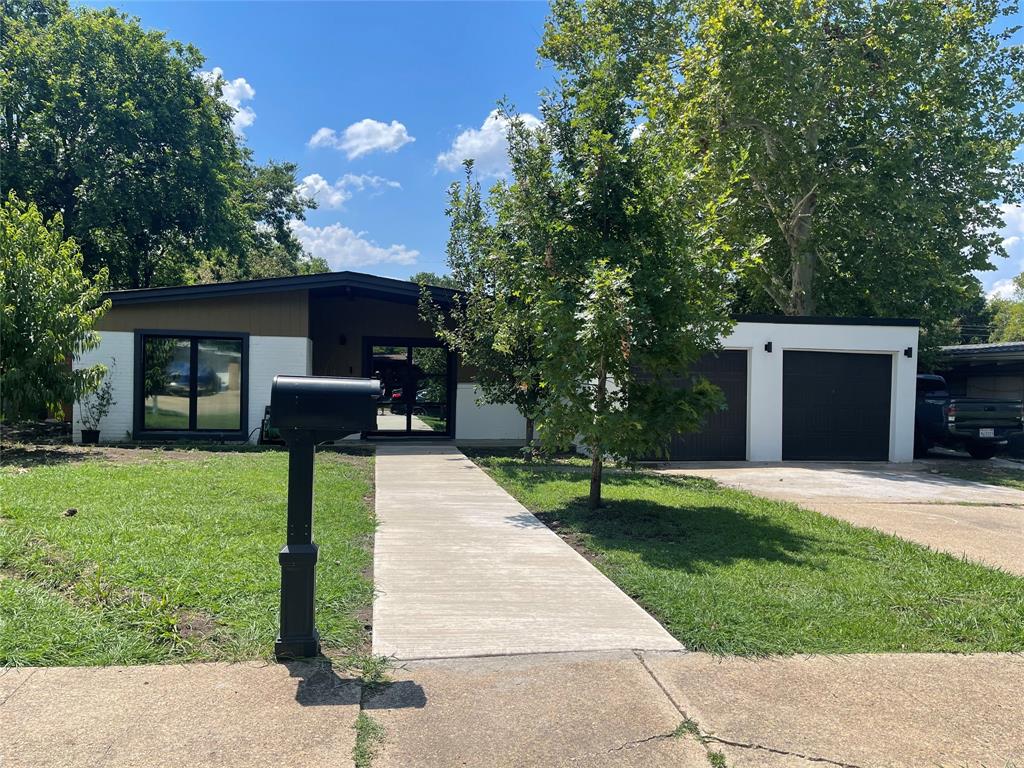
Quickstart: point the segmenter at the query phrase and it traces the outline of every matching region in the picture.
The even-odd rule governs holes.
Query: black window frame
[[[450,347],[437,338],[397,336],[363,336],[363,377],[373,377],[373,348],[379,346],[407,347],[407,364],[413,366],[412,349],[416,347],[427,348],[440,348],[446,350],[446,372],[435,376],[445,378],[447,388],[446,419],[446,428],[444,432],[426,431],[416,431],[411,429],[411,408],[406,420],[406,430],[375,430],[362,433],[362,438],[454,439],[456,432],[456,398],[458,382],[458,356]]]
[[[248,422],[249,378],[249,334],[245,332],[180,330],[172,329],[136,329],[134,333],[134,370],[133,439],[138,441],[149,440],[174,440],[202,438],[212,440],[247,440],[249,435]],[[144,384],[145,342],[146,337],[168,337],[190,339],[190,391],[189,424],[195,424],[197,416],[197,369],[198,339],[241,341],[240,428],[236,430],[208,429],[158,430],[145,428],[144,414],[145,402]]]

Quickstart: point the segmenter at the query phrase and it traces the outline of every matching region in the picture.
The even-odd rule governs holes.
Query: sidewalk
[[[722,752],[729,768],[784,768],[934,766],[1021,768],[1024,764],[1024,656],[1008,654],[899,654],[773,658],[765,660],[714,657],[695,653],[614,651],[406,662],[390,672],[392,683],[369,689],[321,664],[199,664],[116,668],[0,669],[0,764],[5,768],[119,768],[186,765],[192,768],[284,768],[315,765],[352,766],[356,718],[361,710],[384,730],[374,746],[373,768],[569,768],[709,768],[709,752]]]
[[[376,512],[378,520],[374,560],[373,652],[403,659],[626,649],[677,650],[682,646],[650,616],[453,446],[378,445],[376,457]]]

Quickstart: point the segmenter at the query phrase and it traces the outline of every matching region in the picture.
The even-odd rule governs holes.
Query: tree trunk
[[[601,490],[603,466],[603,448],[601,439],[597,438],[591,446],[591,473],[589,499],[589,508],[593,510],[600,508],[601,504]],[[594,416],[596,420],[600,418],[604,410],[607,391],[607,365],[605,360],[602,356],[598,365],[597,386],[594,407]]]
[[[816,262],[816,253],[806,252],[791,252],[791,264],[792,268],[790,305],[786,314],[801,316],[813,315],[816,307],[814,292],[814,278]]]
[[[524,452],[525,460],[529,462],[532,461],[534,454],[533,441],[534,443],[534,419],[531,417],[526,417],[526,444]]]
[[[816,185],[798,201],[794,207],[789,223],[789,232],[785,235],[790,250],[791,278],[790,301],[785,314],[803,316],[813,315],[816,309],[816,302],[814,281],[817,262],[817,253],[810,242],[812,230],[813,218],[816,209],[817,197]]]
[[[603,461],[600,449],[593,451],[591,458],[591,471],[589,497],[589,507],[592,511],[600,508],[601,504]]]

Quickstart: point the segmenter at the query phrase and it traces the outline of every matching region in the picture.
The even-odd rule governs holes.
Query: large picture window
[[[140,354],[136,430],[145,433],[196,432],[241,433],[245,430],[245,405],[244,401],[247,345],[245,336],[161,332],[141,332],[137,345]]]

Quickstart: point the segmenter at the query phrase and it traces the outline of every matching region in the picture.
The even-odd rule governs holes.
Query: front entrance
[[[370,337],[364,339],[364,353],[363,376],[380,379],[384,387],[384,395],[378,410],[378,430],[370,435],[389,436],[420,436],[451,437],[454,433],[455,356],[438,342],[427,339],[411,339]]]

